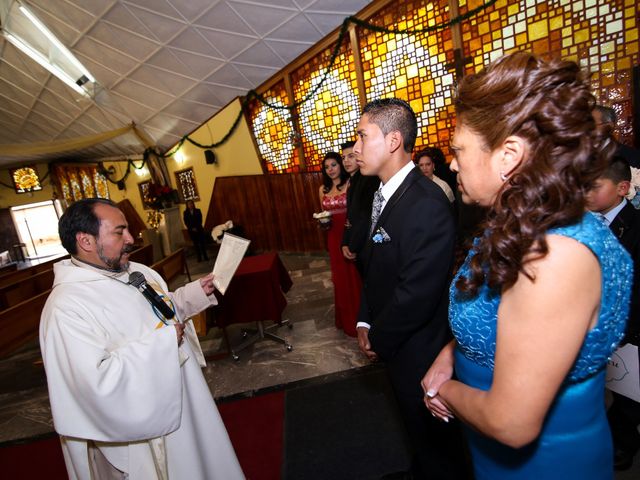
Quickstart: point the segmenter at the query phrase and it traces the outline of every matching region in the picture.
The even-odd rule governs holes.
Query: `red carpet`
[[[244,472],[248,480],[280,480],[282,465],[284,408],[284,391],[272,393],[221,404],[219,409]],[[21,480],[45,479],[50,480],[66,480],[67,476],[59,440],[57,434],[50,437],[26,443],[0,447],[0,464],[2,468],[2,478]]]
[[[2,478],[17,480],[32,480],[36,479],[59,480],[64,480],[68,479],[58,435],[53,435],[50,437],[24,444],[17,444],[0,448],[0,464],[2,468]]]
[[[254,397],[221,404],[218,407],[247,480],[280,480],[283,457],[284,390]]]

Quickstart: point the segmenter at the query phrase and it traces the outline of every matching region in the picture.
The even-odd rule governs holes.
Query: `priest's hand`
[[[205,294],[208,296],[214,293],[215,289],[215,287],[213,281],[214,277],[213,273],[211,273],[199,279],[200,283],[201,286]]]
[[[180,322],[178,322],[174,324],[175,330],[176,328],[177,341],[178,345],[181,345],[183,338],[185,326],[185,324]]]
[[[377,361],[377,354],[371,349],[371,345],[368,338],[369,329],[361,326],[362,327],[357,327],[357,334],[358,342],[360,349],[367,357],[371,361]]]

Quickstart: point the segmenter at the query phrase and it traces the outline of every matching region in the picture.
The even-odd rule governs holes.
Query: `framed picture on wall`
[[[192,200],[196,201],[200,200],[194,172],[192,167],[174,172],[179,194],[182,201]]]
[[[142,205],[144,210],[153,210],[148,204],[149,188],[151,184],[151,180],[146,180],[148,181],[139,182],[138,187]]]
[[[9,171],[14,188],[17,194],[32,192],[42,190],[42,186],[35,166],[31,165],[10,169]]]

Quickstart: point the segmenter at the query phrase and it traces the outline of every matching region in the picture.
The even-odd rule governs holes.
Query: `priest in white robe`
[[[216,303],[211,275],[191,283],[170,294],[161,276],[146,266],[127,261],[133,242],[124,215],[110,200],[88,199],[73,203],[60,220],[59,230],[63,245],[72,256],[54,265],[54,287],[43,310],[40,328],[40,340],[55,428],[59,435],[70,479],[127,478],[131,480],[148,479],[232,480],[245,478],[201,370],[204,360],[190,316]],[[130,272],[141,272],[158,295],[176,314],[169,320],[129,282]]]

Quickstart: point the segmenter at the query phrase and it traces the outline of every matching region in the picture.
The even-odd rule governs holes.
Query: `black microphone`
[[[175,315],[174,311],[162,300],[155,290],[148,285],[144,276],[141,272],[135,271],[129,275],[129,283],[139,290],[148,301],[153,306],[167,319],[172,319]]]

